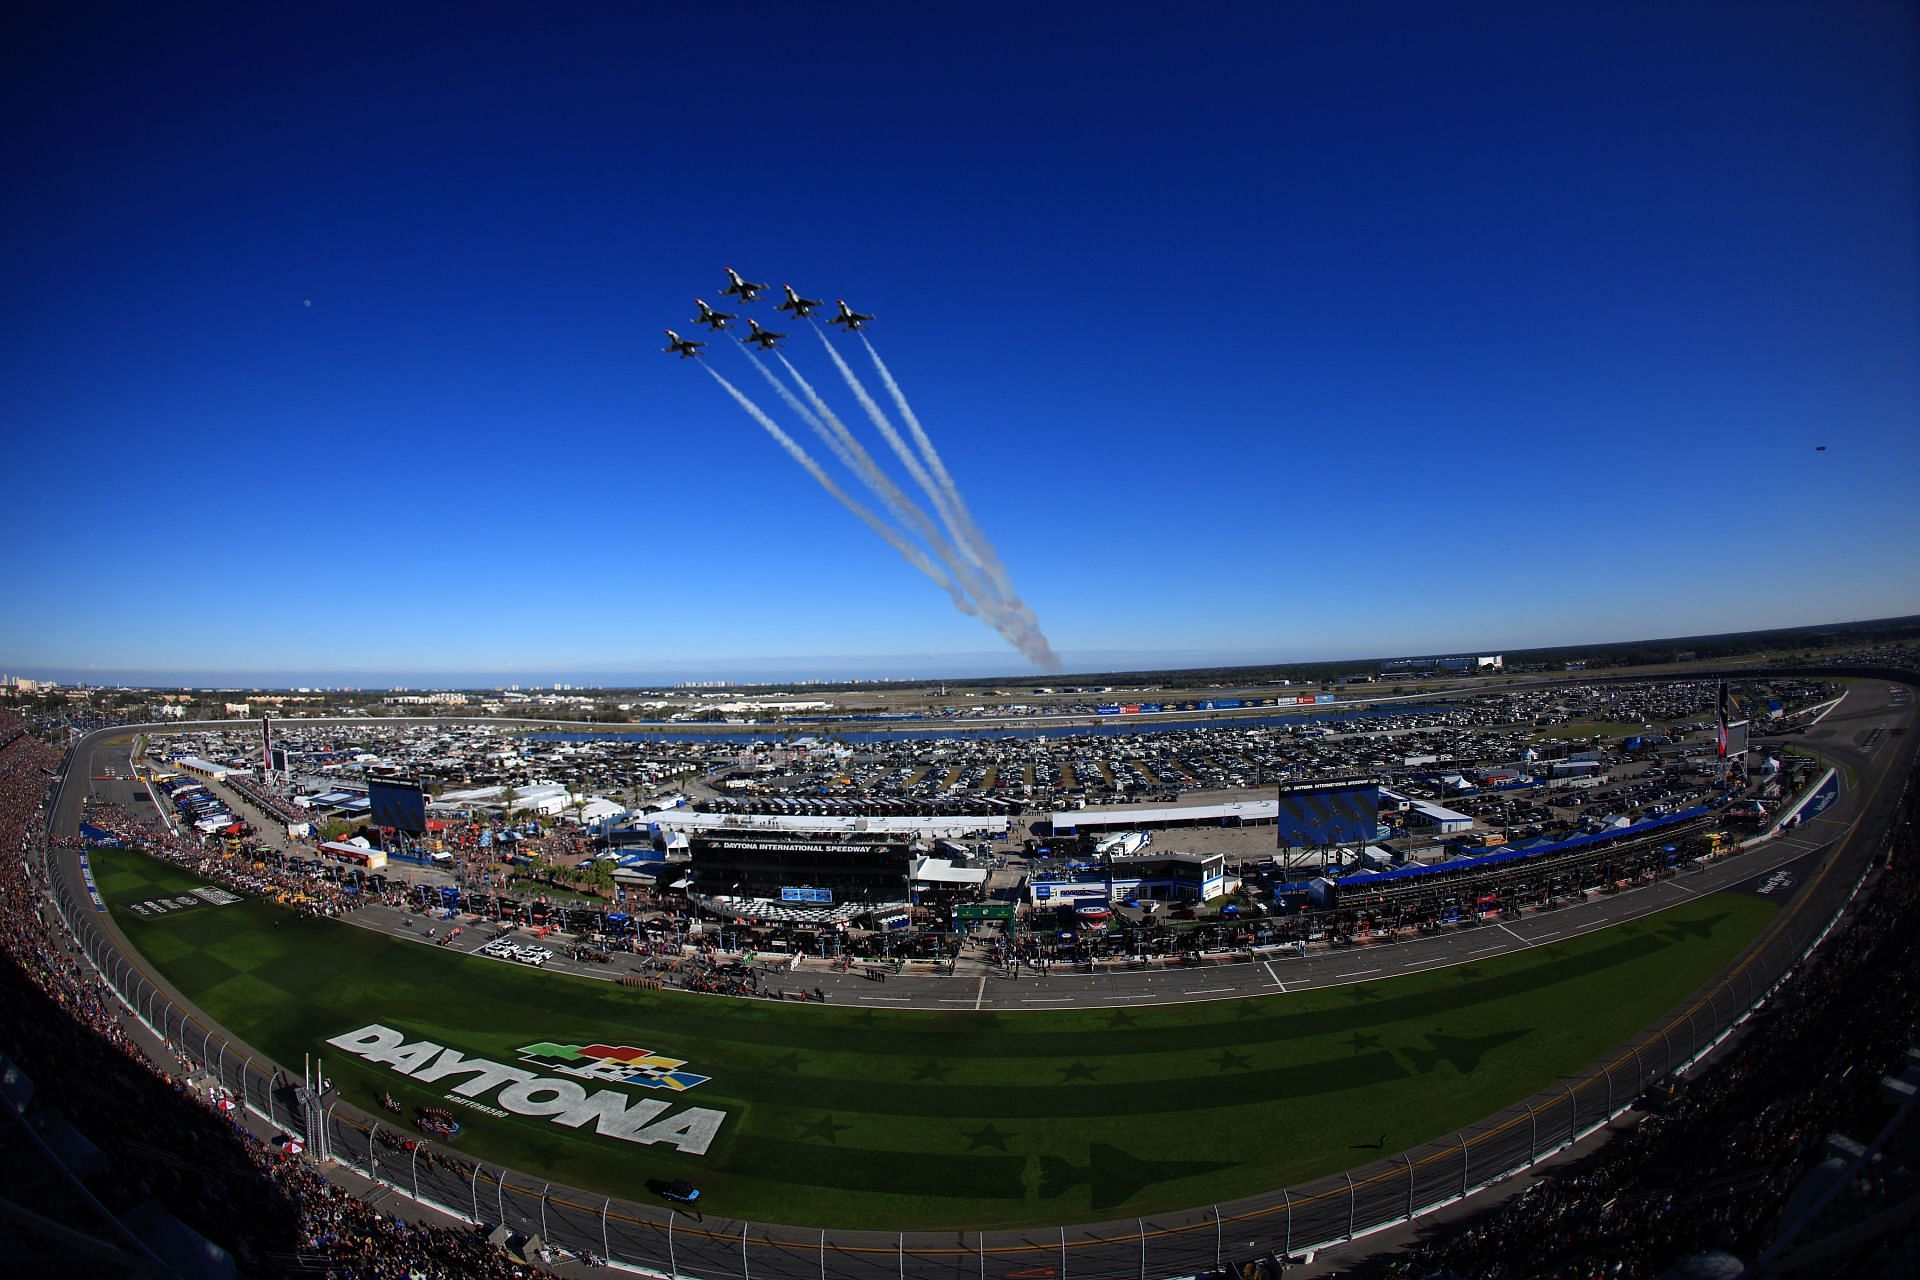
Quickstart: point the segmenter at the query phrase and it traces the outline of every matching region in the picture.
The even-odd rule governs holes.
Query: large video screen
[[[370,817],[374,826],[392,828],[398,831],[417,835],[426,832],[425,796],[419,784],[369,780]]]
[[[1367,842],[1375,839],[1378,830],[1379,786],[1370,782],[1280,789],[1278,800],[1277,825],[1277,848],[1306,848]]]

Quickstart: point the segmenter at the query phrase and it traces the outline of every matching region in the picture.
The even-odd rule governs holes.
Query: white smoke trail
[[[766,381],[775,389],[789,409],[802,419],[829,448],[839,462],[850,471],[860,473],[860,468],[849,447],[858,448],[857,441],[850,439],[842,426],[839,434],[829,431],[818,415],[801,403],[789,388],[769,369],[754,351],[743,343],[740,348]]]
[[[993,587],[982,580],[976,563],[961,556],[930,519],[924,510],[897,486],[808,381],[784,355],[775,357],[812,404],[812,413],[800,404],[788,389],[750,350],[746,352],[763,374],[775,386],[791,409],[827,440],[837,457],[866,484],[899,523],[910,526],[932,550],[937,558],[952,572],[964,590],[977,601],[990,597]]]
[[[1061,665],[1041,630],[1036,616],[1014,589],[1004,564],[978,525],[900,387],[863,333],[861,339],[929,466],[939,476],[937,485],[907,456],[902,459],[934,503],[960,551],[990,579],[993,590],[985,592],[969,587],[998,631],[1044,670],[1060,671]],[[903,443],[884,425],[885,419],[844,362],[828,347],[844,377],[899,453]]]
[[[908,402],[902,390],[866,335],[861,333],[860,338],[933,476],[942,490],[959,526],[964,548],[992,579],[1002,595],[1017,600],[1009,575],[975,520],[939,454]]]
[[[915,453],[900,436],[890,421],[831,343],[824,332],[816,324],[815,332],[850,389],[876,428],[887,442],[915,482],[932,503],[953,544],[972,559],[966,540],[945,500],[945,496],[934,483]]]
[[[704,368],[763,429],[832,496],[883,539],[916,568],[948,593],[956,608],[971,616],[982,616],[980,607],[957,587],[952,578],[932,561],[922,549],[844,492],[807,452],[789,436],[746,395],[710,366],[703,364]]]

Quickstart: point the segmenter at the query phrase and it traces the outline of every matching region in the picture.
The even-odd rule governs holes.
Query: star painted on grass
[[[1229,1049],[1224,1051],[1217,1057],[1210,1060],[1216,1064],[1217,1070],[1221,1072],[1235,1069],[1244,1070],[1250,1069],[1251,1065],[1250,1059]]]
[[[952,1067],[935,1060],[926,1063],[915,1069],[911,1078],[915,1081],[929,1081],[944,1082]]]
[[[801,1126],[801,1136],[821,1139],[837,1146],[837,1133],[852,1126],[837,1122],[830,1113],[816,1120]]]
[[[1010,1135],[1002,1133],[990,1122],[980,1129],[964,1135],[969,1139],[969,1150],[979,1150],[990,1146],[1001,1151],[1007,1150],[1007,1139]]]
[[[1091,1081],[1095,1079],[1095,1069],[1080,1061],[1076,1061],[1070,1065],[1061,1069],[1063,1083],[1078,1080]]]

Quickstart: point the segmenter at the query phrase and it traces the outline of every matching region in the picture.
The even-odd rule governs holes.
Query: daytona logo
[[[726,1113],[691,1107],[667,1117],[668,1103],[635,1098],[607,1088],[590,1093],[575,1081],[539,1076],[520,1068],[466,1056],[459,1051],[425,1040],[408,1043],[403,1033],[376,1023],[326,1040],[328,1044],[424,1083],[468,1076],[448,1095],[456,1101],[473,1100],[497,1088],[497,1105],[516,1115],[548,1118],[551,1122],[578,1129],[592,1121],[595,1133],[644,1145],[664,1142],[690,1154],[705,1154]],[[574,1073],[593,1079],[609,1079],[609,1073],[578,1070],[579,1062]],[[562,1055],[549,1053],[528,1058],[546,1065]],[[550,1051],[575,1047],[543,1044],[527,1048]],[[587,1046],[588,1051],[606,1046]]]

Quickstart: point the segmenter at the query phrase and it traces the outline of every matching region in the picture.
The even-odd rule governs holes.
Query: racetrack
[[[704,1080],[663,1098],[723,1115],[711,1146],[695,1155],[512,1115],[467,1114],[455,1150],[577,1185],[622,1194],[651,1177],[688,1178],[703,1186],[711,1213],[844,1229],[1016,1226],[1161,1211],[1323,1175],[1352,1163],[1354,1153],[1423,1143],[1553,1082],[1640,1028],[1729,962],[1777,911],[1769,898],[1732,893],[1695,898],[1658,917],[1446,971],[1324,991],[1114,1011],[934,1012],[810,1006],[633,990],[456,953],[255,902],[194,906],[140,919],[125,904],[184,895],[200,882],[137,853],[101,850],[92,855],[99,887],[129,938],[180,992],[242,1038],[282,1062],[322,1055],[346,1102],[376,1115],[386,1090],[411,1107],[454,1103],[449,1080],[422,1085],[389,1063],[365,1063],[326,1042],[370,1023],[501,1063],[524,1063],[526,1047],[545,1042],[627,1045],[669,1055]]]
[[[1451,1199],[1501,1172],[1527,1163],[1591,1127],[1650,1080],[1681,1064],[1767,989],[1813,941],[1853,885],[1898,792],[1884,783],[1907,773],[1914,743],[1895,732],[1911,726],[1911,708],[1893,713],[1876,689],[1877,706],[1855,699],[1802,740],[1857,771],[1858,785],[1800,835],[1835,855],[1810,866],[1802,848],[1793,897],[1755,951],[1697,997],[1594,1067],[1443,1141],[1365,1163],[1352,1174],[1228,1203],[1141,1219],[1112,1219],[1094,1226],[1005,1232],[812,1232],[713,1218],[698,1224],[627,1206],[462,1160],[397,1169],[390,1158],[377,1161],[381,1177],[475,1218],[504,1222],[655,1267],[702,1275],[1106,1275],[1181,1274],[1239,1256],[1336,1240]],[[284,1115],[284,1107],[213,1025],[170,1008],[166,985],[113,951],[122,941],[86,909],[70,857],[58,867],[66,910],[111,979],[125,986],[136,1006],[183,1045],[199,1044],[224,1077],[244,1081],[253,1105]],[[371,1164],[366,1136],[343,1106],[332,1120],[343,1150],[363,1168]],[[71,786],[61,797],[61,815],[78,814]],[[87,771],[77,752],[74,775]],[[1771,876],[1747,875],[1753,887]]]

